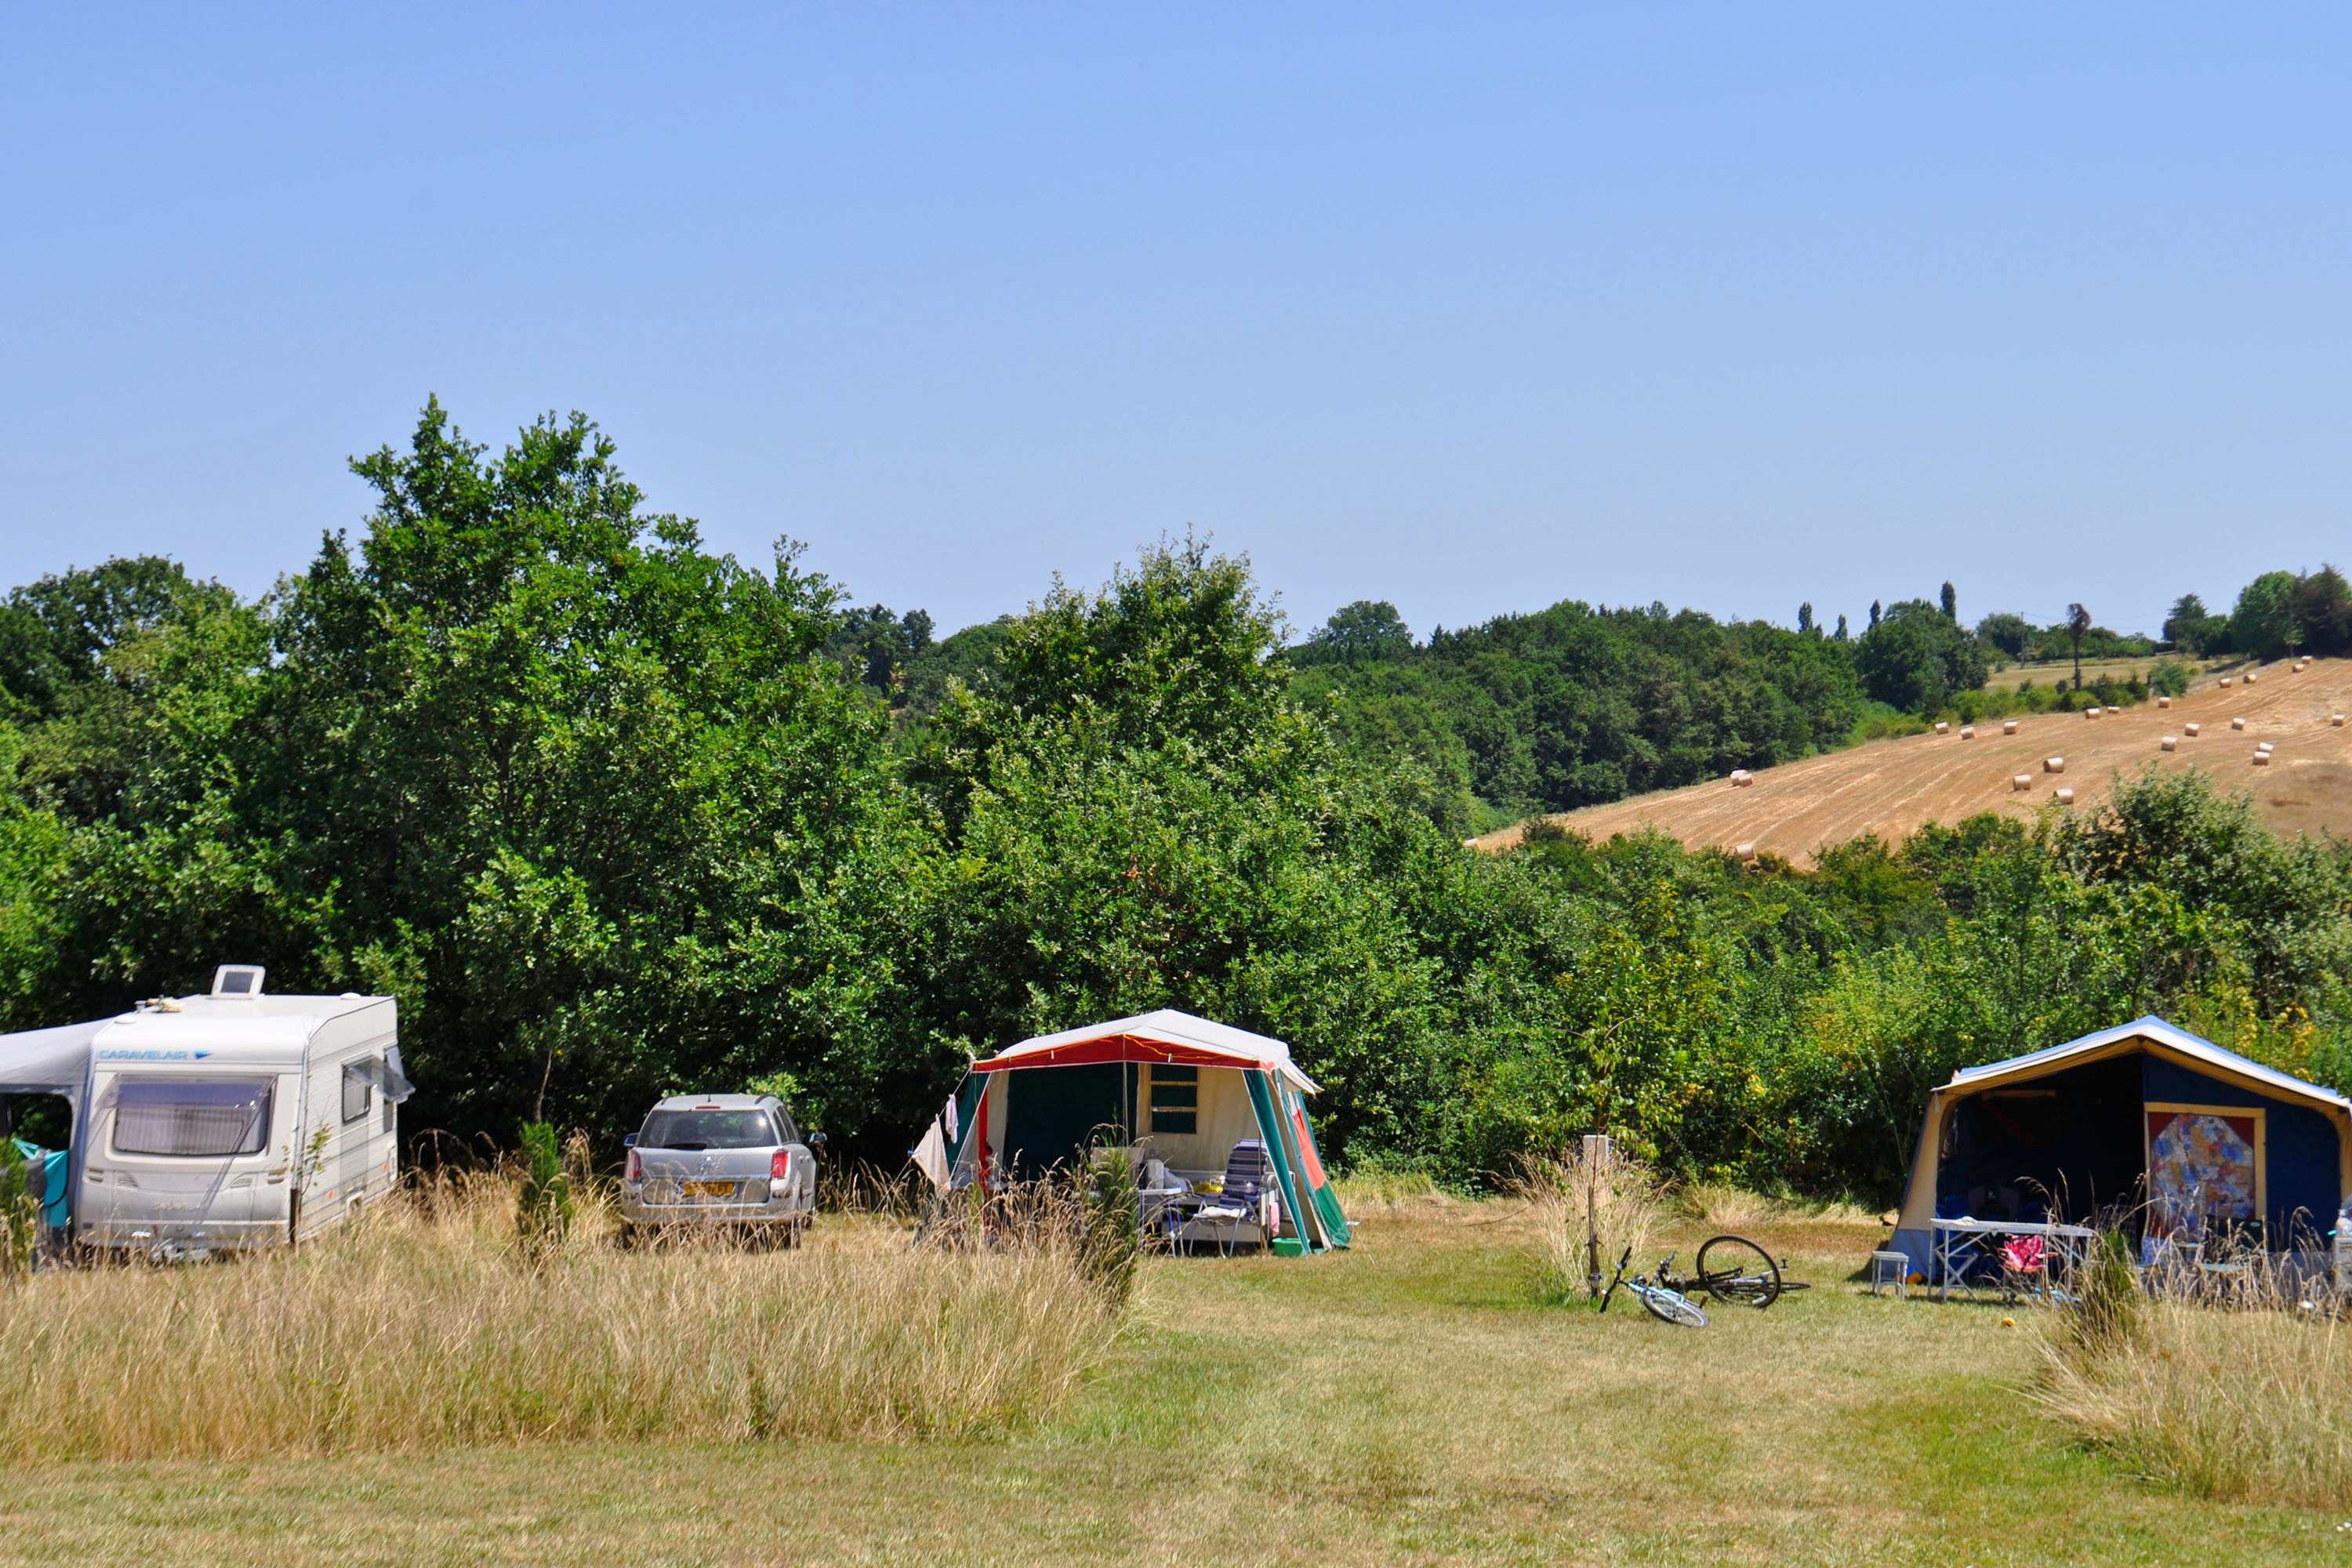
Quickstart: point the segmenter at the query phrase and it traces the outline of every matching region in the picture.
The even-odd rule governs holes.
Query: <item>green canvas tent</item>
[[[1305,1103],[1318,1087],[1298,1069],[1283,1042],[1169,1008],[1027,1039],[976,1064],[948,1114],[954,1126],[945,1141],[952,1183],[964,1185],[985,1171],[1030,1179],[1069,1163],[1101,1127],[1122,1129],[1140,1155],[1158,1159],[1181,1179],[1202,1184],[1221,1178],[1236,1145],[1250,1138],[1263,1142],[1280,1196],[1276,1236],[1303,1253],[1349,1246],[1350,1231],[1318,1154]]]

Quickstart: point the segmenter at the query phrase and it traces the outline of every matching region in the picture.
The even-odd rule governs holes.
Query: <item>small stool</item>
[[[1911,1261],[1906,1255],[1897,1251],[1875,1250],[1871,1254],[1868,1280],[1871,1295],[1881,1296],[1886,1284],[1892,1283],[1898,1299],[1906,1299],[1906,1281]]]

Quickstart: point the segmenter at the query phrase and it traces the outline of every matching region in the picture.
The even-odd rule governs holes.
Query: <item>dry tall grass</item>
[[[1719,1230],[1742,1231],[1770,1226],[1800,1223],[1870,1224],[1876,1216],[1849,1202],[1835,1200],[1792,1200],[1771,1196],[1727,1184],[1694,1183],[1676,1190],[1674,1207],[1685,1217]]]
[[[2039,1394],[2044,1407],[2145,1474],[2211,1499],[2324,1507],[2352,1507],[2352,1413],[2342,1394],[2352,1382],[2352,1331],[2332,1318],[2277,1311],[2223,1311],[2180,1302],[2153,1304],[2137,1341],[2087,1358],[2053,1346]]]
[[[1543,1241],[1542,1261],[1547,1289],[1563,1296],[1582,1295],[1588,1290],[1594,1248],[1588,1246],[1588,1236],[1598,1236],[1598,1265],[1604,1283],[1628,1247],[1640,1264],[1656,1261],[1641,1258],[1668,1214],[1660,1182],[1650,1169],[1620,1154],[1591,1160],[1580,1150],[1558,1158],[1528,1161],[1517,1186],[1530,1206]]]
[[[1118,1331],[1116,1314],[1086,1279],[1074,1248],[1053,1242],[971,1252],[911,1247],[903,1229],[877,1220],[828,1220],[801,1251],[751,1253],[707,1246],[618,1252],[593,1194],[571,1237],[527,1261],[518,1247],[511,1186],[500,1177],[477,1174],[412,1190],[302,1251],[199,1267],[55,1271],[0,1298],[0,1363],[11,1374],[9,1420],[0,1424],[0,1464],[80,1458],[241,1458],[551,1439],[640,1437],[893,1436],[988,1428],[1034,1415],[1069,1393]]]
[[[2314,1289],[2272,1258],[2256,1254],[2219,1273],[2188,1265],[2147,1273],[2151,1300],[2130,1273],[2121,1244],[2112,1243],[2113,1259],[2084,1273],[2076,1306],[2052,1321],[2043,1342],[2043,1370],[2035,1394],[2044,1408],[2143,1473],[2211,1500],[2325,1507],[2352,1506],[2352,1412],[2340,1396],[2352,1372],[2352,1333]]]

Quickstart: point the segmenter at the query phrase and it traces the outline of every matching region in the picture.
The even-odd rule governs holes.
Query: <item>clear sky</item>
[[[148,550],[256,593],[366,511],[345,457],[403,438],[430,393],[478,439],[502,440],[537,411],[583,409],[605,426],[656,507],[698,517],[713,543],[760,563],[784,532],[856,595],[961,625],[1023,605],[1060,573],[1092,584],[1144,540],[1191,525],[1250,555],[1301,627],[1356,597],[1391,598],[1420,633],[1572,596],[1790,620],[1809,598],[1824,622],[1957,580],[1964,618],[2007,607],[2049,621],[2079,598],[2108,625],[2152,628],[2184,589],[2223,602],[2259,570],[2352,562],[2345,523],[2352,460],[2352,14],[2340,7],[1499,6],[7,6],[0,24],[0,583]]]

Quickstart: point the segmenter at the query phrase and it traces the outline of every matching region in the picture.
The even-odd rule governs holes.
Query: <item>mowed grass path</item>
[[[7,1477],[0,1559],[10,1562],[1076,1563],[2271,1563],[2352,1561],[2352,1541],[2328,1515],[2209,1504],[2149,1488],[2069,1442],[2022,1395],[2035,1356],[2029,1328],[2002,1329],[1999,1308],[1872,1300],[1845,1280],[1877,1230],[1821,1224],[1766,1233],[1818,1286],[1764,1314],[1727,1309],[1706,1331],[1673,1331],[1622,1300],[1606,1318],[1538,1302],[1525,1214],[1511,1205],[1425,1200],[1370,1215],[1354,1252],[1314,1260],[1157,1260],[1148,1265],[1136,1328],[1084,1394],[1046,1426],[955,1443],[538,1446],[295,1462],[57,1467]]]

